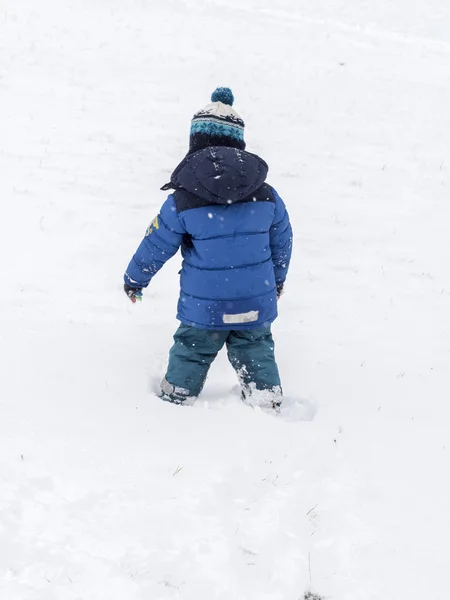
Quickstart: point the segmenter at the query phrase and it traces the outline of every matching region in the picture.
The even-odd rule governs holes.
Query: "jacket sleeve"
[[[275,214],[273,223],[270,229],[270,243],[275,273],[275,277],[277,286],[283,284],[285,281],[289,267],[292,251],[293,235],[289,217],[286,207],[283,201],[274,189],[275,201]]]
[[[147,287],[153,277],[170,258],[176,254],[181,244],[183,236],[186,232],[178,216],[173,196],[169,195],[160,212],[147,229],[146,234],[129,264],[124,276],[125,283],[131,287],[136,288]]]

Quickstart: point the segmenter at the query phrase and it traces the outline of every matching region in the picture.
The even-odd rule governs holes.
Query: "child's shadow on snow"
[[[280,411],[280,417],[288,421],[312,421],[315,417],[318,409],[316,404],[311,400],[303,398],[293,398],[286,395],[283,400]]]

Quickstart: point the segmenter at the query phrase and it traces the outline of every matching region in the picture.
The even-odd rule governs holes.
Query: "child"
[[[244,122],[232,107],[235,98],[229,88],[217,88],[210,98],[212,102],[194,116],[191,125],[189,153],[175,170],[163,190],[174,190],[163,205],[159,214],[150,225],[124,276],[126,293],[133,303],[142,299],[142,291],[168,259],[175,255],[181,245],[183,261],[180,281],[181,287],[177,317],[181,324],[174,337],[175,342],[170,352],[167,373],[161,384],[161,399],[180,404],[196,398],[202,390],[210,365],[226,343],[229,359],[241,382],[243,399],[252,404],[277,407],[281,404],[282,392],[270,326],[277,316],[277,304],[287,275],[292,249],[292,231],[285,205],[275,190],[265,182],[268,170],[267,164],[256,155],[245,151]]]

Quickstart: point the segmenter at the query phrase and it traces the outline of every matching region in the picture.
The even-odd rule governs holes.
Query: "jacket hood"
[[[254,154],[234,148],[221,146],[212,146],[188,155],[173,172],[170,184],[162,189],[172,187],[176,189],[181,188],[203,199],[209,200],[212,204],[232,204],[246,198],[262,186],[266,179],[268,171],[268,166],[261,158]]]

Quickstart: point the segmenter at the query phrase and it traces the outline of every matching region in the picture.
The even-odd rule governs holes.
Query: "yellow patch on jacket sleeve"
[[[159,224],[158,217],[156,217],[151,223],[148,227],[145,234],[146,237],[152,234],[153,232],[154,231],[159,229]]]

